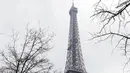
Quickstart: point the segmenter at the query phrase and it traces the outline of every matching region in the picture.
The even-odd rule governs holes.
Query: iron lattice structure
[[[65,69],[65,73],[87,73],[85,67],[83,58],[81,48],[79,35],[78,26],[77,19],[77,15],[78,11],[76,7],[74,7],[74,4],[73,4],[69,12],[70,16],[70,24],[69,37],[67,53],[67,57]]]

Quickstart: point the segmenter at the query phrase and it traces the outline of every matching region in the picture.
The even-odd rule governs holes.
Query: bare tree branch
[[[95,39],[99,39],[99,41],[97,42],[104,41],[110,38],[112,44],[112,40],[115,38],[119,40],[113,42],[117,42],[117,44],[115,44],[115,48],[113,49],[112,53],[115,49],[116,48],[118,48],[118,47],[122,50],[124,51],[124,55],[128,58],[130,58],[130,48],[129,50],[130,44],[130,33],[128,29],[129,29],[128,25],[130,24],[130,0],[118,0],[118,4],[113,5],[115,6],[109,6],[111,7],[109,8],[113,7],[113,9],[108,9],[109,7],[105,7],[105,6],[102,2],[104,1],[102,0],[97,0],[99,1],[95,4],[94,13],[91,17],[98,18],[99,18],[100,21],[98,22],[101,22],[101,26],[102,25],[98,33],[94,34],[91,33],[92,37],[91,40]],[[124,68],[129,64],[129,60],[128,60],[125,65]]]
[[[8,50],[10,54],[6,54],[8,55],[6,57],[4,52],[1,53],[1,54],[5,61],[3,62],[5,62],[5,66],[4,66],[1,68],[0,68],[3,73],[4,73],[5,70],[8,70],[12,72],[19,73],[38,73],[43,72],[47,70],[50,70],[51,65],[49,65],[50,63],[48,59],[42,56],[44,53],[45,52],[46,52],[52,48],[49,45],[49,44],[51,41],[53,37],[54,36],[51,36],[45,35],[44,30],[43,31],[40,27],[38,30],[32,29],[28,29],[28,28],[26,29],[27,33],[26,31],[24,42],[22,46],[16,47],[18,46],[17,43],[18,45],[17,41],[20,39],[17,39],[18,34],[13,34],[12,39],[12,43],[14,44],[10,44],[8,47]],[[19,50],[20,48],[21,50],[21,51]]]

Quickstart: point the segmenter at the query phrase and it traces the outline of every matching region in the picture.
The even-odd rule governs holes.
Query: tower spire
[[[72,0],[72,6],[74,6],[74,0]]]

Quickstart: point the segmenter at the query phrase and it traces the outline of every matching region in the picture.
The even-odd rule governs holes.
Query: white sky
[[[66,56],[68,44],[69,24],[69,10],[72,4],[72,1],[70,0],[0,0],[0,33],[5,33],[5,35],[1,35],[0,38],[2,51],[5,46],[5,44],[7,44],[10,39],[9,38],[7,35],[11,34],[11,32],[12,28],[20,32],[20,33],[24,33],[24,31],[23,31],[28,23],[30,27],[35,28],[39,27],[39,26],[43,28],[47,28],[50,32],[54,32],[56,36],[55,36],[53,41],[54,45],[54,47],[48,54],[48,56],[51,62],[54,63],[56,69],[64,71]],[[123,67],[125,60],[125,58],[121,56],[121,52],[118,50],[111,54],[112,50],[112,45],[111,47],[110,41],[106,41],[98,44],[95,44],[95,41],[91,41],[87,40],[90,38],[89,32],[93,32],[98,30],[99,28],[99,26],[94,23],[90,17],[92,15],[93,5],[94,3],[98,1],[99,0],[75,0],[75,5],[78,9],[78,20],[80,37],[84,60],[85,66],[86,64],[86,69],[88,73],[123,73]],[[40,21],[40,24],[38,24],[38,21]]]

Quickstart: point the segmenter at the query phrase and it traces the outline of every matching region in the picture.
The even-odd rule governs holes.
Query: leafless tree
[[[44,33],[44,29],[39,28],[38,30],[36,29],[28,29],[27,27],[25,37],[22,44],[18,44],[21,42],[19,42],[20,38],[19,39],[19,34],[15,32],[14,31],[12,37],[11,35],[12,41],[9,45],[8,43],[7,49],[8,47],[8,53],[4,52],[1,52],[1,56],[3,57],[3,64],[4,64],[0,69],[1,73],[49,73],[52,67],[53,67],[52,63],[50,63],[48,59],[44,56],[45,52],[49,51],[52,47],[50,47],[49,43],[51,42],[53,35],[47,35],[45,31]]]
[[[130,0],[112,0],[114,1],[118,1],[113,4],[114,3],[112,3],[108,5],[103,2],[108,0],[99,0],[94,6],[94,14],[91,16],[94,18],[99,19],[100,25],[101,23],[101,27],[99,31],[100,32],[97,32],[93,34],[90,35],[92,35],[92,39],[97,39],[101,38],[100,39],[99,41],[103,41],[109,39],[111,39],[112,42],[114,38],[118,39],[118,40],[115,45],[116,49],[117,47],[124,51],[124,55],[128,58],[128,60],[124,67],[129,64],[130,58],[130,32],[129,28],[130,29],[129,25],[130,23]]]

